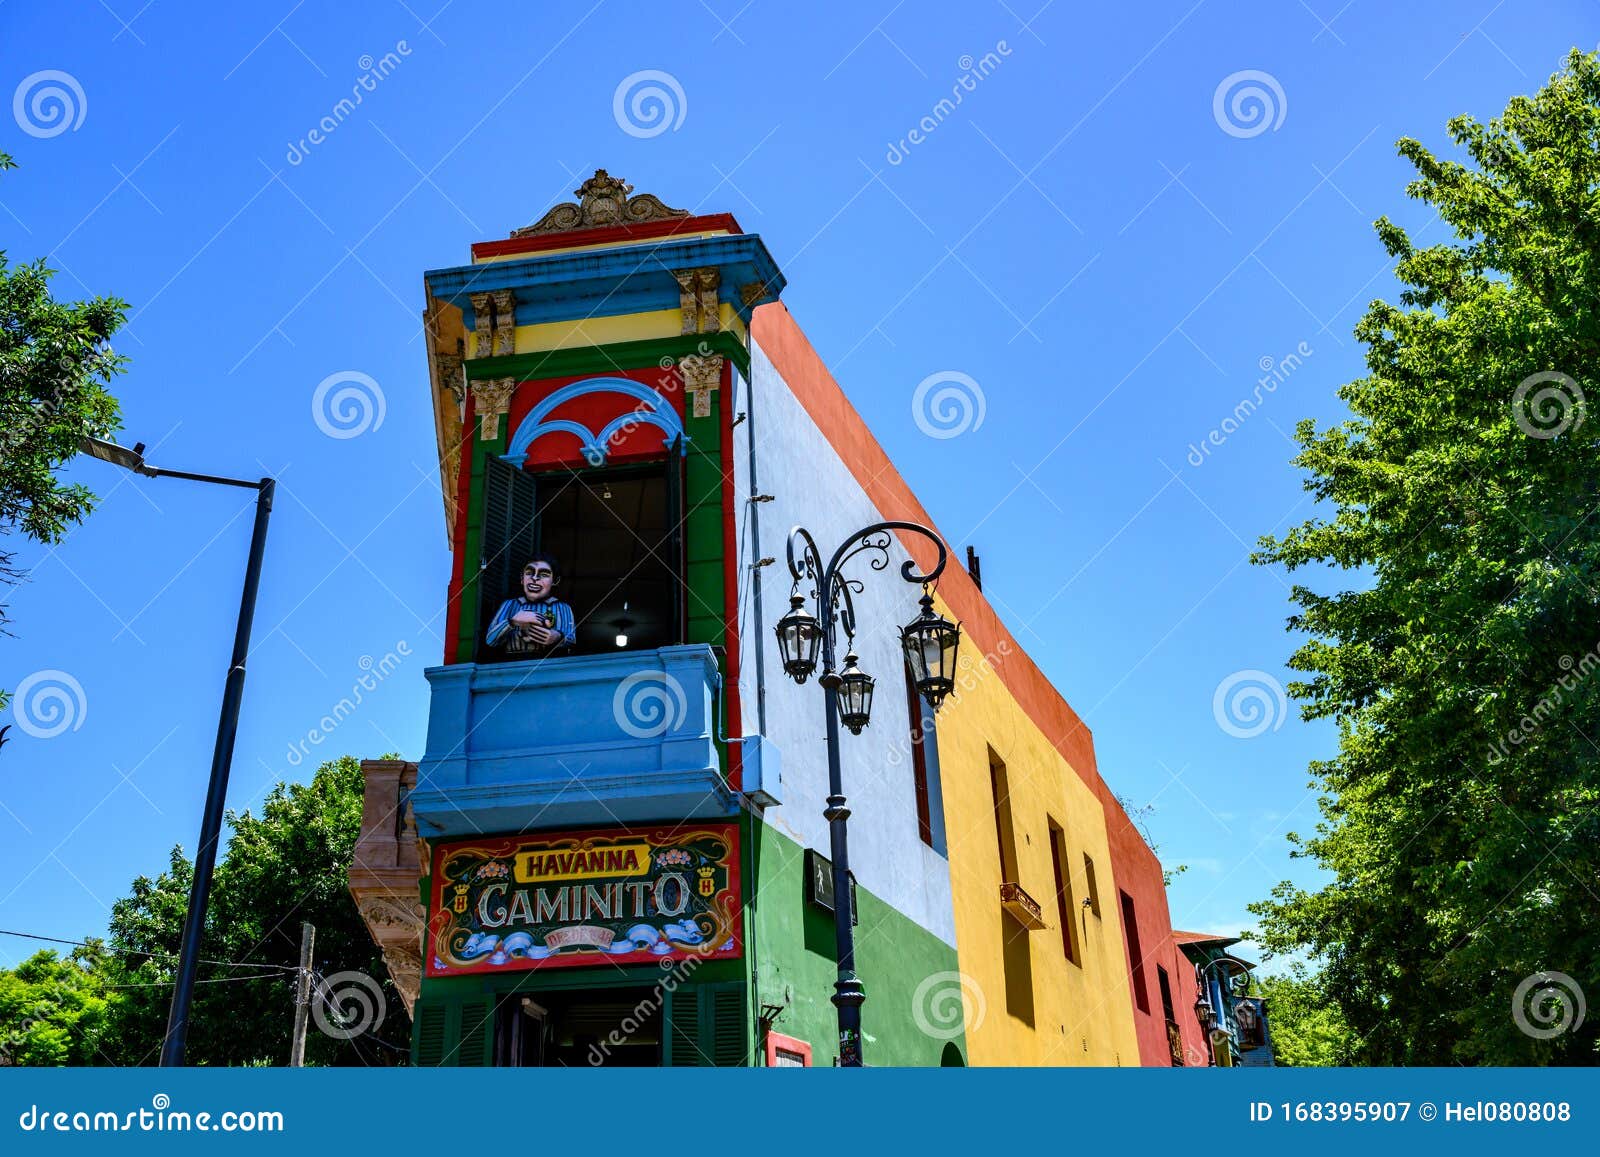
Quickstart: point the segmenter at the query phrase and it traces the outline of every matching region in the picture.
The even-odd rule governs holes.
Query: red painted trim
[[[447,616],[443,662],[449,665],[458,661],[458,641],[462,591],[464,584],[465,554],[472,461],[475,431],[475,411],[473,399],[469,391],[466,403],[461,435],[461,448],[456,489],[457,505],[452,547],[453,559],[447,594]]]
[[[777,1054],[780,1050],[801,1056],[804,1062],[803,1067],[812,1067],[813,1061],[812,1047],[808,1042],[783,1034],[767,1030],[765,1045],[766,1067],[776,1067]]]
[[[724,508],[724,603],[726,658],[726,679],[724,692],[726,712],[726,734],[737,737],[744,735],[739,682],[741,669],[738,612],[738,579],[737,522],[732,414],[732,367],[730,359],[724,358],[719,388],[719,446],[722,465],[722,500]],[[743,743],[729,743],[728,748],[729,783],[733,790],[742,792],[742,765]]]
[[[1173,942],[1161,865],[1098,772],[1091,731],[1012,636],[962,566],[950,564],[939,582],[939,593],[961,622],[966,645],[998,658],[1002,644],[1008,649],[994,667],[1007,691],[1101,802],[1112,863],[1112,887],[1133,895],[1148,937],[1143,947],[1148,971],[1163,963],[1181,991],[1179,954]],[[758,307],[752,315],[752,335],[883,517],[934,524],[781,301]],[[1143,1065],[1168,1065],[1165,1027],[1160,1017],[1140,1013],[1130,1000]],[[934,549],[919,536],[901,536],[901,543],[924,568],[934,561]],[[1194,1015],[1175,1008],[1188,1045]]]
[[[732,214],[722,213],[632,224],[575,230],[564,232],[473,243],[471,252],[474,259],[536,253],[549,250],[610,243],[619,244],[668,237],[684,233],[695,233],[721,230],[740,235],[742,231]]]
[[[752,334],[883,518],[916,521],[932,527],[933,522],[782,303],[760,306],[753,313]],[[984,654],[998,656],[1002,643],[1008,650],[995,667],[1011,694],[1089,786],[1101,791],[1090,730],[1018,644],[961,565],[953,560],[939,581],[938,593],[962,622],[964,647],[975,646]],[[936,555],[931,545],[919,536],[901,536],[902,544],[922,567],[931,566]]]

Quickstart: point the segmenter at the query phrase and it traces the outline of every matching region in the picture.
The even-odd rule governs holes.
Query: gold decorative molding
[[[436,368],[435,388],[442,392],[447,391],[453,395],[457,408],[458,416],[465,403],[465,380],[463,370],[463,358],[454,354],[438,353],[435,360]]]
[[[768,291],[768,285],[764,282],[751,282],[739,287],[741,300],[746,308],[752,308]]]
[[[506,378],[482,380],[470,383],[476,412],[480,420],[480,437],[487,442],[499,437],[500,417],[507,414],[517,385],[517,378]]]
[[[473,358],[508,355],[515,352],[515,294],[512,289],[474,293],[469,295],[474,315],[474,335]]]
[[[458,502],[458,484],[466,393],[463,365],[467,341],[461,311],[454,305],[430,296],[423,314],[425,341],[432,386],[432,400],[440,474],[440,486],[446,522],[447,542],[453,544]]]
[[[491,357],[493,343],[491,294],[487,292],[470,294],[470,299],[474,313],[474,333],[472,357]]]
[[[495,308],[495,316],[493,352],[495,356],[507,356],[515,353],[515,293],[510,288],[493,292],[492,297]]]
[[[720,328],[718,292],[721,276],[720,269],[714,266],[672,271],[680,287],[680,306],[682,314],[682,334],[686,335],[717,332]]]
[[[685,389],[692,399],[691,414],[694,418],[710,417],[712,396],[720,387],[725,356],[718,354],[698,354],[685,356],[678,360],[678,369],[683,378]]]
[[[597,169],[594,175],[575,190],[578,201],[561,203],[551,209],[533,225],[514,230],[510,236],[514,238],[574,230],[688,217],[689,210],[670,208],[652,193],[631,196],[633,185],[611,176],[603,169]]]

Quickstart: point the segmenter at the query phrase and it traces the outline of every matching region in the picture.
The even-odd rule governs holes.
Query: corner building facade
[[[444,661],[427,672],[431,694],[426,750],[416,762],[368,761],[364,826],[349,884],[413,1017],[413,1060],[430,1065],[827,1065],[836,1059],[835,970],[821,692],[782,673],[772,632],[792,590],[783,560],[790,527],[804,524],[826,548],[874,521],[930,521],[780,301],[785,278],[762,242],[726,214],[691,216],[600,171],[533,226],[473,247],[472,263],[425,274],[428,356],[453,573]],[[1191,1012],[1195,980],[1172,942],[1160,867],[1099,775],[1088,731],[1018,646],[967,573],[952,561],[934,591],[938,609],[963,626],[961,679],[936,719],[906,683],[898,627],[914,615],[916,590],[897,579],[902,562],[933,563],[931,545],[891,536],[855,598],[859,666],[878,677],[871,726],[843,741],[865,1059],[870,1065],[1175,1064],[1204,1041]],[[527,608],[524,565],[545,559],[576,625],[570,647],[518,649],[486,641],[495,616]]]

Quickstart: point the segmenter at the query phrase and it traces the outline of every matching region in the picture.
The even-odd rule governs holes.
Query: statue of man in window
[[[541,657],[562,653],[570,649],[576,642],[574,615],[569,605],[553,596],[560,579],[558,565],[552,556],[540,553],[530,558],[522,570],[520,582],[521,597],[507,599],[499,608],[486,632],[485,640],[488,645],[499,647],[510,657],[523,658]]]

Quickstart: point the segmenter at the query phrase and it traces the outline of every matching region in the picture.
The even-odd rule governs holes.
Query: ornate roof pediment
[[[689,210],[670,208],[654,195],[646,193],[630,196],[633,186],[625,181],[612,177],[603,169],[598,170],[575,191],[580,200],[558,204],[532,225],[514,230],[510,235],[512,239],[559,232],[688,217]]]

